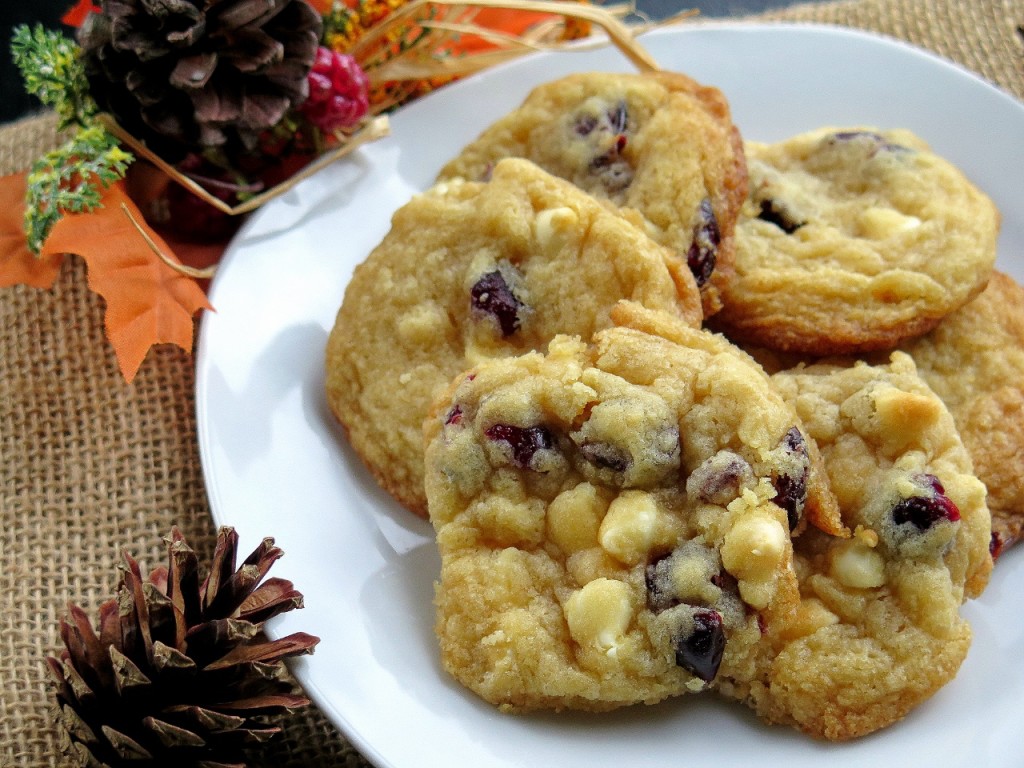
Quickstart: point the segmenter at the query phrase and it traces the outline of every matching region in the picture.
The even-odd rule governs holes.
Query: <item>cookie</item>
[[[394,215],[390,232],[353,274],[326,347],[326,395],[332,411],[347,431],[351,444],[382,486],[406,506],[424,517],[422,422],[430,404],[456,374],[481,359],[512,355],[544,347],[557,332],[588,336],[610,323],[609,312],[618,300],[628,299],[671,313],[684,322],[697,326],[702,318],[699,292],[689,271],[678,268],[668,251],[621,217],[570,184],[519,158],[498,163],[489,182],[446,181],[412,200]]]
[[[929,334],[903,347],[913,358],[922,377],[941,398],[951,411],[978,476],[987,486],[989,507],[992,514],[992,552],[997,554],[1020,539],[1024,522],[1024,290],[1010,276],[996,271],[982,294],[946,319]]]
[[[486,178],[501,157],[525,157],[600,199],[626,210],[655,239],[671,248],[692,271],[702,291],[706,316],[720,308],[719,293],[732,274],[734,223],[746,195],[746,175],[742,141],[731,119],[729,105],[721,92],[677,73],[619,74],[593,72],[573,75],[536,87],[520,106],[488,128],[441,171],[440,178],[461,177],[474,180]]]
[[[923,141],[908,131],[823,128],[773,144],[745,144],[751,190],[736,229],[736,276],[723,288],[723,310],[713,318],[714,326],[738,342],[779,350],[817,355],[850,354],[893,348],[906,339],[921,335],[984,289],[994,264],[1000,215],[992,202],[954,166],[928,149]]]
[[[793,543],[802,600],[791,620],[771,627],[774,654],[756,686],[722,685],[723,692],[748,701],[767,720],[795,725],[813,736],[839,740],[865,735],[900,719],[954,677],[968,651],[972,632],[958,611],[964,599],[980,594],[990,573],[989,522],[984,486],[972,473],[970,460],[947,409],[917,374],[911,357],[896,351],[887,366],[819,364],[774,375],[773,382],[802,419],[810,438],[818,443],[845,523],[855,534],[845,540],[810,529]]]
[[[506,711],[567,708],[596,711],[703,690],[724,678],[747,679],[759,668],[766,628],[790,614],[798,599],[790,535],[806,508],[828,497],[822,475],[812,470],[807,440],[797,419],[756,365],[722,338],[699,329],[677,328],[674,342],[629,327],[600,330],[591,345],[565,335],[552,341],[547,352],[484,362],[456,379],[425,423],[427,497],[442,559],[436,626],[444,669],[479,696]]]

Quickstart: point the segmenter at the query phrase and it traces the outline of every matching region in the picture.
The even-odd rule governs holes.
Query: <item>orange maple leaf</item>
[[[57,222],[41,249],[44,256],[72,253],[81,256],[88,266],[88,286],[106,301],[105,328],[107,337],[114,348],[121,371],[127,381],[131,382],[151,347],[159,343],[173,343],[190,353],[192,348],[194,327],[193,315],[201,309],[213,309],[194,279],[165,264],[140,232],[140,225],[163,254],[170,256],[172,251],[159,236],[145,225],[142,214],[125,192],[123,183],[118,182],[104,191],[102,206],[87,213],[67,214]]]
[[[308,4],[312,6],[320,15],[326,15],[332,10],[333,4],[333,0],[306,0]],[[350,8],[352,4],[346,3]]]
[[[100,12],[100,6],[93,0],[79,0],[73,7],[69,8],[61,18],[62,23],[76,28],[81,27],[90,13],[96,12]]]
[[[47,289],[51,288],[59,274],[63,258],[63,254],[53,254],[38,258],[28,249],[24,224],[26,189],[26,172],[0,177],[0,288],[21,284]]]

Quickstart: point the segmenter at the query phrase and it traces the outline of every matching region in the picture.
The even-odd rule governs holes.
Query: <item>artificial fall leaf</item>
[[[544,13],[527,11],[511,8],[482,8],[473,16],[473,23],[482,28],[496,31],[514,37],[524,37],[532,26],[558,17]],[[479,53],[497,47],[496,43],[475,35],[466,35],[453,40],[450,46],[450,52],[457,55]]]
[[[81,27],[87,17],[91,13],[100,11],[99,5],[93,0],[80,0],[75,5],[67,10],[61,19],[62,23],[74,27]]]
[[[105,190],[101,206],[88,213],[67,214],[57,222],[40,252],[45,258],[69,252],[81,256],[88,266],[88,285],[106,301],[105,328],[108,339],[114,348],[121,371],[127,381],[131,382],[151,347],[159,343],[171,343],[191,352],[194,330],[193,315],[201,309],[213,309],[194,279],[165,264],[140,231],[140,226],[164,255],[171,255],[171,250],[163,240],[145,224],[141,213],[126,193],[122,183],[118,182]]]
[[[325,15],[331,11],[335,0],[307,0],[307,3],[315,9],[320,15]],[[347,7],[352,7],[355,3],[346,3]]]
[[[54,254],[38,257],[28,250],[24,225],[27,173],[18,173],[0,178],[0,287],[8,287],[19,284],[25,284],[33,287],[48,289],[52,287],[60,271],[63,254]]]

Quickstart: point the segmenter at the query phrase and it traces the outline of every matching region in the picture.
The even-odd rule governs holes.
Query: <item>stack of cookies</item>
[[[993,268],[1000,215],[963,174],[906,131],[824,128],[772,145],[742,143],[723,94],[680,74],[588,73],[542,85],[444,167],[436,184],[395,213],[390,233],[355,271],[328,342],[326,387],[330,405],[368,469],[398,501],[433,523],[442,559],[436,625],[444,667],[461,683],[504,711],[568,708],[595,711],[707,690],[745,702],[764,718],[828,739],[849,739],[892,724],[954,677],[971,642],[959,605],[983,591],[996,553],[1016,540],[1024,513],[1024,316],[1024,291]]]

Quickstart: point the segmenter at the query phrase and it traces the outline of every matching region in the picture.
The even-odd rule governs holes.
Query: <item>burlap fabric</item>
[[[205,495],[195,433],[193,359],[173,347],[152,351],[133,384],[124,384],[103,334],[103,302],[87,290],[83,265],[71,258],[51,292],[19,287],[0,291],[0,621],[0,764],[3,768],[59,765],[56,734],[48,709],[51,694],[42,658],[59,650],[58,622],[70,599],[94,615],[98,604],[113,593],[117,581],[116,562],[123,547],[142,559],[147,569],[164,560],[163,537],[176,524],[205,559],[211,553],[214,533]],[[897,37],[939,53],[976,72],[1020,98],[1024,98],[1024,0],[845,0],[798,6],[748,19],[759,21],[809,21],[847,25]],[[255,766],[364,766],[368,765],[314,707],[283,720],[285,735],[253,759]],[[42,116],[0,128],[0,175],[22,169],[55,141],[53,119]],[[287,577],[287,555],[274,569]]]

